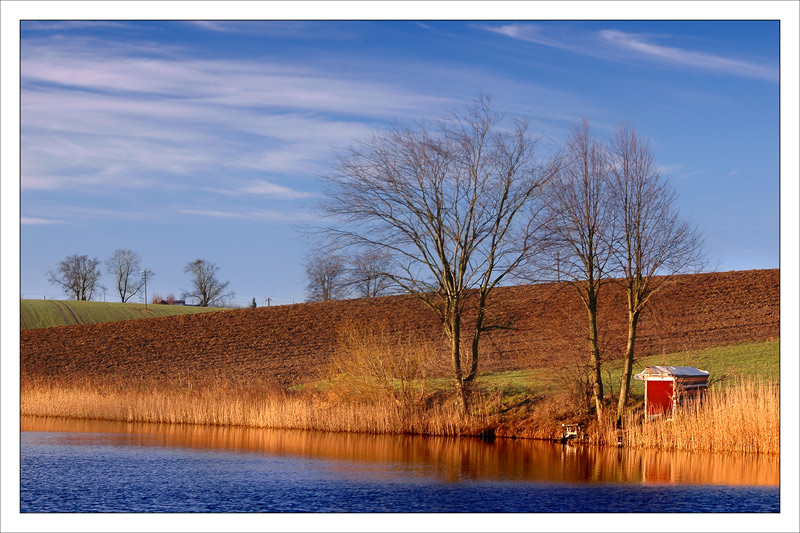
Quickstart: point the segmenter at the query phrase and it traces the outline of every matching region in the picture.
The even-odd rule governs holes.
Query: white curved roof
[[[710,373],[707,371],[698,369],[694,367],[686,366],[654,366],[645,368],[641,373],[635,375],[633,379],[644,380],[645,376],[662,376],[685,377],[707,377]]]

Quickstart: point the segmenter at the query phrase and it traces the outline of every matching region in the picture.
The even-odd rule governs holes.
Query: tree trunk
[[[451,341],[451,352],[455,383],[456,389],[461,399],[463,412],[466,414],[469,407],[466,386],[461,365],[460,344],[460,314],[454,313],[451,317],[447,329],[447,333]]]
[[[629,311],[628,316],[628,335],[624,361],[624,367],[620,385],[620,389],[617,410],[617,424],[619,425],[625,412],[628,399],[634,359],[636,331],[639,315],[639,311]]]
[[[456,383],[457,385],[457,390],[460,397],[462,406],[462,410],[465,415],[469,413],[468,385],[468,383],[459,378]]]
[[[590,344],[591,348],[590,357],[590,361],[592,369],[592,393],[598,421],[602,420],[603,410],[603,401],[604,395],[601,371],[601,366],[597,327],[597,303],[596,298],[589,298],[587,306],[590,330]]]
[[[470,371],[467,378],[467,381],[472,381],[476,375],[477,371],[479,356],[479,343],[482,332],[484,331],[483,327],[483,323],[485,316],[486,300],[487,294],[483,292],[480,297],[474,332],[473,333],[471,355],[471,362]]]

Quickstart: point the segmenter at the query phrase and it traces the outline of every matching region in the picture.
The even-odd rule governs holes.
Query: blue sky
[[[587,118],[601,137],[627,119],[651,139],[659,166],[678,191],[681,214],[693,218],[705,235],[710,269],[727,270],[779,267],[779,22],[474,21],[249,22],[78,22],[28,21],[21,25],[21,296],[57,298],[60,291],[47,283],[45,274],[67,255],[78,253],[105,260],[117,247],[135,250],[155,275],[147,293],[177,294],[190,286],[183,265],[200,257],[216,263],[240,304],[269,297],[276,304],[304,301],[303,259],[310,248],[295,226],[321,220],[314,206],[320,195],[319,177],[329,172],[335,151],[396,121],[404,123],[464,107],[480,92],[492,95],[496,111],[528,119],[533,129],[553,143],[561,142],[574,122]],[[105,276],[106,300],[114,301],[112,280]]]

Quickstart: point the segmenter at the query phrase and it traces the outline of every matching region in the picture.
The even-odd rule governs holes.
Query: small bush
[[[393,337],[388,322],[368,323],[349,322],[340,328],[334,355],[324,371],[324,378],[333,379],[339,392],[368,402],[379,397],[390,398],[399,406],[404,408],[423,405],[427,392],[427,381],[434,354],[432,347],[412,340]]]

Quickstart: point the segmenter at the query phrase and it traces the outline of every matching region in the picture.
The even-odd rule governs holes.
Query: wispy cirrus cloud
[[[321,216],[310,213],[299,211],[259,210],[229,211],[210,209],[205,209],[193,208],[191,209],[181,209],[177,212],[188,215],[221,219],[289,223],[311,222],[320,220]]]
[[[235,188],[217,186],[220,176],[240,175],[240,179],[270,176],[254,189],[242,192],[286,200],[304,198],[306,194],[279,183],[283,179],[312,179],[325,170],[334,145],[342,145],[373,132],[376,122],[402,116],[423,114],[447,100],[378,81],[370,81],[312,65],[303,67],[257,60],[202,60],[182,55],[177,47],[156,55],[145,42],[132,47],[106,46],[100,39],[53,39],[22,40],[22,190],[52,191],[127,189],[192,190],[238,194]]]
[[[706,169],[686,169],[682,164],[672,164],[670,165],[658,165],[657,169],[663,176],[685,179],[698,175],[704,174],[709,171]]]
[[[604,30],[598,33],[604,40],[623,49],[629,50],[656,61],[660,61],[723,73],[778,82],[778,70],[777,65],[754,63],[722,56],[714,54],[689,50],[647,42],[647,36],[622,32],[614,30]]]
[[[277,184],[262,180],[257,180],[239,186],[234,188],[217,188],[213,187],[203,188],[204,191],[231,196],[254,195],[267,197],[275,199],[285,199],[290,200],[314,197],[315,193],[297,190],[293,188]]]
[[[23,225],[37,226],[46,225],[59,224],[63,224],[64,220],[50,219],[31,217],[20,217],[20,224]]]
[[[503,35],[510,38],[560,49],[579,54],[612,61],[642,60],[646,61],[705,70],[705,71],[778,82],[778,65],[770,62],[757,62],[728,57],[718,54],[659,44],[654,41],[664,36],[624,32],[612,29],[605,29],[597,31],[587,31],[568,26],[557,26],[519,23],[494,26],[482,26],[485,30]]]
[[[292,21],[246,20],[235,21],[213,20],[189,21],[189,25],[197,29],[220,33],[228,33],[251,34],[256,33],[273,37],[284,37],[306,39],[333,39],[342,40],[354,38],[356,34],[343,28],[338,24],[329,24],[298,20]]]

